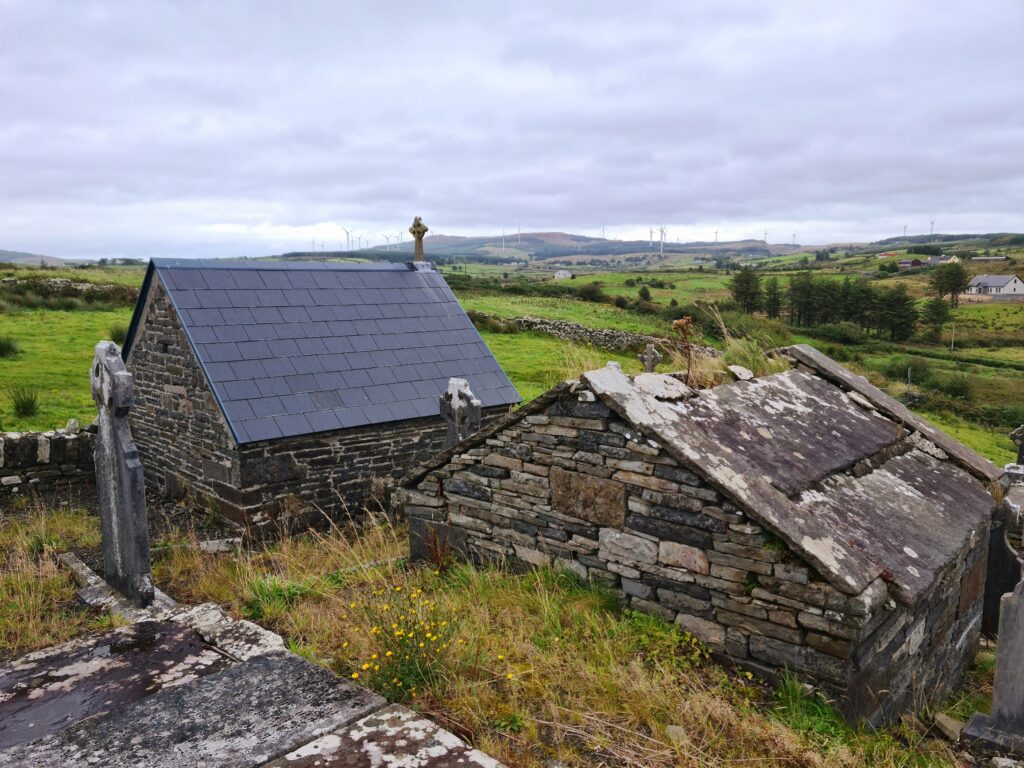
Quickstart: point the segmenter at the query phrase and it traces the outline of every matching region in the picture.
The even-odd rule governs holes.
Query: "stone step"
[[[343,681],[323,669],[289,653],[276,652],[229,666],[219,672],[173,687],[167,687],[116,712],[77,723],[37,741],[0,752],[0,766],[54,768],[97,763],[110,768],[145,766],[180,768],[196,766],[260,766],[385,707],[385,701],[375,693]]]

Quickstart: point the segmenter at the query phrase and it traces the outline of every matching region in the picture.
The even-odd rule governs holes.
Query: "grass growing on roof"
[[[294,536],[260,550],[217,555],[186,546],[164,548],[154,570],[159,584],[177,599],[193,602],[214,599],[240,614],[250,611],[257,592],[276,609],[259,620],[285,637],[290,648],[348,678],[378,690],[392,700],[405,701],[508,765],[542,768],[554,759],[574,768],[601,764],[650,768],[752,764],[771,766],[955,766],[951,753],[942,746],[900,741],[901,731],[870,734],[842,726],[826,704],[796,713],[794,701],[777,698],[746,675],[727,672],[709,661],[707,649],[694,638],[659,618],[622,609],[613,592],[578,581],[572,574],[546,568],[518,574],[501,568],[411,566],[403,559],[407,545],[404,531],[382,522],[355,535],[338,530]],[[825,722],[833,732],[822,735]]]

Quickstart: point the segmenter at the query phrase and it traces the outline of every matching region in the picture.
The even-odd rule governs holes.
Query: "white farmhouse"
[[[966,293],[973,294],[1023,295],[1024,295],[1024,282],[1016,275],[980,275],[971,280]]]
[[[554,274],[554,279],[570,279],[573,277],[573,273],[569,270],[563,269],[559,269]]]

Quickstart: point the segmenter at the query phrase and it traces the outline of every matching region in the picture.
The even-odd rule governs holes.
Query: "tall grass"
[[[11,358],[18,354],[21,350],[15,338],[10,336],[0,336],[0,358]]]
[[[126,339],[128,331],[128,325],[121,323],[114,323],[109,329],[110,340],[120,346],[123,345]]]
[[[20,418],[26,418],[36,415],[39,409],[39,397],[38,390],[34,387],[27,385],[18,385],[8,389],[8,396],[11,402],[14,415]]]

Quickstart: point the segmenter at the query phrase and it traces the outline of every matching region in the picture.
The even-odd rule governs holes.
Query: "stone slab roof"
[[[889,583],[897,600],[909,603],[932,586],[937,575],[991,513],[994,503],[989,487],[1003,476],[1002,470],[912,412],[896,400],[811,347],[798,345],[780,351],[794,362],[791,371],[694,392],[668,374],[627,376],[613,366],[582,374],[580,383],[595,393],[606,405],[688,468],[698,472],[779,537],[836,588],[857,595],[880,577]],[[400,482],[408,488],[439,466],[571,390],[572,384],[564,383],[420,467]]]
[[[438,398],[453,375],[467,380],[484,407],[511,405],[521,399],[439,273],[428,264],[152,260],[123,352],[127,357],[154,275],[163,284],[239,444],[415,418],[438,416]]]

